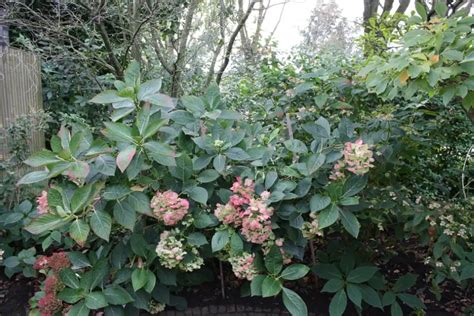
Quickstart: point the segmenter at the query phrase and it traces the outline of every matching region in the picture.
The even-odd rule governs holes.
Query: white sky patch
[[[285,6],[279,25],[272,38],[278,42],[278,48],[283,51],[288,51],[302,40],[301,32],[308,24],[311,12],[317,3],[317,0],[290,0]],[[362,20],[363,12],[363,0],[335,0],[344,15],[351,21]],[[283,2],[283,0],[270,0],[273,5],[269,10],[263,25],[264,36],[268,36],[272,32],[279,18],[283,6],[278,4]],[[398,6],[398,1],[395,1],[394,8]],[[406,12],[410,12],[410,8]]]

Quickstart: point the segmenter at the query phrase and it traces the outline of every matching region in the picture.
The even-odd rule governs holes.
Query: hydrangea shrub
[[[138,63],[132,63],[125,73],[125,81],[116,81],[114,90],[105,91],[93,98],[91,103],[112,105],[111,121],[105,122],[101,137],[94,137],[89,130],[76,126],[62,126],[58,134],[51,139],[51,150],[45,149],[28,158],[27,165],[43,169],[25,175],[18,184],[48,182],[48,188],[38,197],[37,216],[25,229],[29,232],[47,239],[60,233],[58,244],[63,248],[71,265],[54,268],[49,259],[39,265],[50,267],[44,289],[36,295],[38,309],[45,314],[51,311],[69,311],[69,315],[83,315],[92,310],[122,313],[138,308],[155,314],[167,306],[183,308],[184,301],[179,295],[180,284],[190,273],[205,281],[212,260],[219,260],[230,268],[237,279],[250,283],[251,294],[270,298],[281,294],[285,305],[292,315],[307,315],[307,309],[301,297],[287,286],[290,282],[304,277],[309,271],[306,258],[311,240],[322,238],[324,233],[339,230],[357,239],[361,228],[357,215],[365,207],[360,202],[360,194],[366,186],[370,170],[376,166],[374,152],[377,145],[369,140],[346,117],[333,125],[323,117],[313,120],[298,119],[287,123],[287,130],[274,127],[281,122],[247,121],[246,113],[240,113],[227,107],[216,86],[211,86],[203,97],[186,96],[177,101],[159,93],[161,80],[153,80],[141,83]]]

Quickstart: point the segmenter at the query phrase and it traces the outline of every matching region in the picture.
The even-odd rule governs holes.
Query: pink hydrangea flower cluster
[[[51,269],[56,273],[58,273],[63,269],[71,266],[71,263],[65,252],[57,252],[48,257],[46,256],[41,256],[37,257],[35,262],[33,266],[33,268],[37,270],[41,270],[50,268]]]
[[[336,180],[341,179],[345,177],[344,170],[346,170],[354,174],[358,175],[362,175],[367,173],[371,167],[375,166],[371,163],[374,162],[373,153],[371,149],[370,151],[369,145],[364,143],[361,139],[357,139],[354,143],[346,142],[343,152],[344,159],[338,161],[335,165],[330,177],[331,180]]]
[[[49,213],[48,199],[48,195],[47,191],[43,190],[40,196],[38,196],[36,200],[38,205],[37,208],[37,213],[41,215],[43,215]]]
[[[263,192],[260,196],[256,196],[254,189],[254,182],[250,179],[243,180],[238,176],[236,180],[232,185],[231,190],[234,194],[230,198],[228,203],[224,205],[218,204],[214,213],[217,218],[224,224],[231,225],[236,228],[241,228],[241,233],[247,241],[258,244],[262,244],[273,235],[270,218],[273,214],[273,209],[267,206],[267,200],[271,194],[267,191]]]
[[[311,221],[309,222],[304,222],[301,229],[303,236],[304,237],[308,239],[312,239],[316,237],[317,236],[322,236],[323,234],[321,230],[319,228],[319,223],[318,216],[315,212],[311,212],[310,215]]]
[[[165,267],[171,269],[178,267],[181,270],[190,272],[199,269],[204,264],[204,260],[200,255],[198,250],[194,247],[187,247],[185,246],[178,230],[164,231],[160,236],[160,241],[156,248],[156,252],[160,260],[160,264]],[[182,261],[188,253],[192,255],[192,259],[185,262]]]
[[[169,226],[175,225],[182,220],[187,213],[189,208],[189,204],[188,200],[179,197],[177,193],[169,190],[164,192],[156,192],[155,196],[152,199],[150,205],[153,210],[153,214],[161,221],[166,225]]]
[[[160,235],[160,241],[156,248],[156,252],[160,260],[160,264],[165,267],[171,269],[176,267],[183,260],[186,253],[181,238],[180,239],[176,231],[173,230],[169,231],[163,231]]]
[[[41,316],[51,316],[56,314],[62,307],[62,301],[58,299],[54,293],[48,293],[38,301],[38,307],[41,314]]]
[[[259,273],[253,263],[256,255],[245,252],[238,255],[232,256],[228,259],[234,273],[237,278],[242,279],[246,279],[250,281]]]

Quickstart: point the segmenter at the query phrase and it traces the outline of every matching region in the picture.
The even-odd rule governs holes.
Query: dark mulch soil
[[[442,301],[436,301],[435,297],[430,290],[430,284],[428,280],[428,269],[420,260],[424,255],[422,249],[412,249],[395,257],[381,267],[388,280],[395,280],[400,276],[408,272],[412,272],[420,275],[415,291],[411,292],[422,299],[427,306],[427,316],[466,315],[474,316],[474,292],[462,288],[451,282],[444,282]],[[188,300],[188,312],[172,314],[174,315],[192,315],[191,310],[195,310],[205,308],[205,314],[222,315],[285,315],[285,309],[280,299],[264,299],[256,297],[240,297],[240,284],[232,277],[232,273],[226,270],[225,291],[225,300],[222,296],[221,287],[219,280],[186,290],[182,295]],[[27,315],[28,301],[34,292],[34,281],[18,276],[8,280],[0,270],[0,315],[5,316]],[[328,314],[328,308],[331,296],[320,292],[315,286],[315,281],[311,276],[302,280],[286,285],[292,288],[301,295],[307,304],[311,315],[323,316]],[[364,315],[376,316],[388,314],[376,309],[368,309],[364,311]],[[344,315],[357,315],[351,305]],[[319,288],[324,284],[325,280],[320,280]]]

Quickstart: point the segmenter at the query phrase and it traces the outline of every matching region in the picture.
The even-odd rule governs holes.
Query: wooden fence
[[[43,109],[42,100],[41,77],[40,61],[34,54],[13,48],[0,46],[0,160],[9,160],[9,148],[7,130],[19,117],[27,115],[37,113]],[[29,131],[28,140],[30,153],[44,147],[44,137],[43,133]]]

